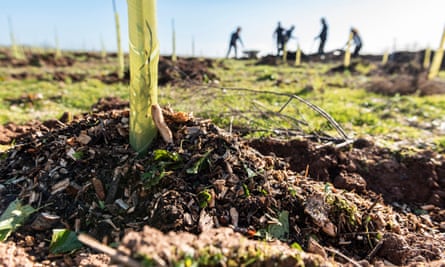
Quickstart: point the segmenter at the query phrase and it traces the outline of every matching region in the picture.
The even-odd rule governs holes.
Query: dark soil
[[[285,142],[274,140],[256,140],[250,141],[249,145],[266,155],[272,154],[284,158],[290,163],[290,169],[299,173],[307,171],[309,176],[317,180],[331,183],[338,188],[356,192],[360,194],[373,192],[382,196],[386,203],[398,202],[413,205],[432,204],[445,209],[445,176],[445,165],[442,158],[440,164],[434,163],[438,155],[434,153],[427,151],[412,155],[403,155],[403,151],[396,152],[376,147],[368,140],[359,139],[353,145],[353,150],[338,150],[331,146],[319,148],[306,140],[296,140]],[[422,176],[425,179],[417,179]]]
[[[10,78],[20,80],[29,79],[33,79],[41,81],[61,81],[80,82],[92,78],[97,79],[107,84],[111,84],[120,82],[129,83],[129,75],[128,68],[124,73],[124,77],[120,78],[117,72],[112,72],[98,76],[91,75],[87,72],[83,73],[71,73],[59,68],[56,72],[51,68],[73,66],[77,61],[88,62],[99,62],[104,61],[98,53],[84,53],[76,52],[56,58],[54,53],[38,54],[27,54],[25,59],[18,60],[13,58],[9,53],[4,52],[3,57],[0,57],[0,66],[12,67],[17,68],[31,66],[47,69],[44,74],[38,73],[31,73],[25,69],[21,72],[12,73],[7,77],[1,77],[4,79]],[[187,83],[188,84],[200,84],[209,82],[219,79],[211,70],[215,64],[213,60],[209,59],[189,58],[178,58],[175,63],[168,57],[160,57],[159,66],[159,85],[173,84],[175,85]],[[109,54],[108,57],[116,57],[116,54]]]
[[[206,256],[208,266],[224,266],[230,262],[235,265],[246,264],[253,259],[254,266],[269,266],[272,262],[283,266],[331,264],[395,265],[437,264],[444,264],[445,238],[445,160],[442,155],[431,152],[390,151],[376,146],[371,140],[360,139],[348,146],[338,146],[302,139],[286,141],[271,139],[243,140],[222,130],[208,120],[195,118],[185,113],[164,110],[165,119],[174,136],[174,144],[166,144],[158,137],[146,156],[138,156],[128,144],[128,103],[112,98],[99,100],[92,113],[40,123],[35,122],[22,126],[11,124],[3,127],[4,134],[16,140],[14,147],[0,155],[0,212],[4,211],[11,201],[18,199],[39,209],[26,223],[8,238],[9,243],[0,245],[0,263],[7,266],[21,266],[27,262],[61,266],[101,266],[110,264],[110,257],[85,248],[71,254],[53,255],[49,251],[52,229],[63,228],[85,233],[107,245],[119,242],[118,252],[138,261],[142,255],[156,265],[171,265],[184,259],[185,255],[194,255],[195,260],[203,263]],[[283,228],[278,219],[286,213],[289,226]],[[299,243],[306,253],[289,247],[291,243]],[[281,240],[270,243],[264,239]]]
[[[379,65],[376,69],[369,73],[370,79],[366,86],[369,91],[386,95],[402,95],[417,94],[421,96],[440,94],[445,94],[445,83],[442,81],[433,79],[427,80],[428,70],[422,67],[425,51],[420,51],[418,52],[398,52],[391,54],[388,63],[384,65]],[[443,61],[441,68],[445,69],[445,61]]]
[[[12,57],[9,53],[4,53],[4,56],[0,58],[0,66],[17,67],[31,66],[38,67],[63,67],[72,66],[76,60],[72,56],[68,56],[64,55],[57,58],[54,53],[46,53],[38,54],[25,52],[25,59],[16,59]]]
[[[215,64],[213,60],[209,59],[187,58],[178,58],[176,62],[171,61],[170,57],[160,57],[158,69],[158,82],[160,86],[168,84],[174,85],[187,84],[201,84],[217,80],[218,78],[211,70]],[[117,73],[111,73],[94,78],[98,79],[107,84],[111,84],[119,82],[123,82],[128,83],[130,79],[128,69],[123,78],[119,78]]]
[[[386,95],[395,95],[397,94],[401,95],[418,94],[421,96],[439,94],[445,94],[445,82],[433,79],[429,80],[427,79],[428,71],[424,69],[420,64],[414,61],[406,62],[391,61],[385,65],[378,68],[370,73],[370,82],[365,86],[369,91],[379,93]]]
[[[8,151],[0,153],[0,215],[15,199],[39,209],[0,246],[0,266],[106,266],[117,263],[121,265],[138,266],[140,261],[158,266],[185,265],[190,258],[204,266],[230,266],[249,265],[256,266],[341,265],[352,266],[416,265],[445,266],[445,160],[442,155],[431,151],[391,150],[376,146],[372,139],[357,139],[351,145],[323,143],[319,140],[303,138],[283,140],[273,138],[246,140],[226,132],[205,119],[195,118],[186,113],[164,110],[164,117],[174,136],[174,144],[166,144],[158,137],[146,156],[138,156],[128,144],[129,111],[127,102],[114,98],[104,98],[94,105],[90,113],[77,115],[64,114],[61,118],[42,122],[34,121],[21,125],[10,123],[0,126],[0,145],[12,145]],[[365,56],[353,61],[351,74],[358,64],[373,64],[377,66],[369,75],[368,90],[384,94],[415,94],[425,95],[443,93],[444,84],[439,81],[426,79],[426,72],[419,66],[420,54],[396,53],[387,65],[379,66],[380,57]],[[169,58],[161,57],[159,67],[159,84],[200,84],[219,79],[210,71],[216,62],[209,60],[179,58],[174,64]],[[99,253],[100,247],[91,243],[74,253],[52,254],[49,249],[52,230],[61,228],[87,234],[110,248],[117,243],[117,257]],[[31,64],[37,67],[60,67],[76,64],[76,60],[102,61],[98,53],[79,53],[55,60],[54,55],[30,56],[24,61],[11,60],[8,54],[0,54],[0,63],[17,68]],[[121,80],[115,72],[99,77],[57,70],[38,77],[25,72],[13,75],[8,78],[67,81],[75,82],[95,78],[107,83],[128,82],[128,71]],[[40,95],[28,94],[16,99],[3,99],[12,104],[34,105]],[[338,62],[338,55],[329,52],[323,60],[318,55],[303,55],[303,60]],[[258,60],[259,64],[280,64],[280,58],[269,56]],[[236,129],[241,136],[247,129]],[[303,250],[292,248],[297,242]]]
[[[344,51],[340,49],[337,50],[329,51],[322,55],[316,54],[312,54],[304,53],[304,51],[301,51],[301,62],[310,62],[335,63],[342,62],[344,57]],[[256,65],[270,65],[275,66],[282,63],[282,55],[278,56],[274,55],[267,55],[257,60]],[[377,62],[381,61],[381,55],[361,55],[360,59],[371,62]],[[288,51],[287,55],[287,59],[289,64],[294,64],[296,57],[296,51]]]
[[[218,78],[215,74],[208,70],[214,68],[214,61],[210,59],[184,58],[178,58],[176,62],[171,61],[171,58],[167,57],[161,57],[159,64],[159,77],[158,81],[160,85],[171,84],[196,83],[200,84],[209,82],[213,80],[217,80]]]
[[[445,82],[438,80],[427,80],[427,70],[422,67],[425,51],[413,52],[396,52],[390,55],[390,59],[387,64],[381,66],[382,55],[361,55],[357,58],[353,58],[350,66],[346,67],[341,63],[344,56],[344,50],[329,51],[322,56],[315,54],[306,55],[303,52],[301,57],[303,62],[328,62],[337,64],[328,71],[327,74],[343,73],[347,72],[351,74],[361,73],[357,69],[358,65],[372,65],[376,67],[368,74],[369,80],[365,85],[366,89],[371,92],[392,96],[397,94],[400,95],[406,95],[417,94],[421,96],[440,94],[445,94]],[[269,65],[276,66],[282,63],[282,56],[268,55],[259,59],[255,64],[258,65]],[[288,64],[292,64],[295,59],[295,52],[288,52]],[[445,69],[445,59],[442,63],[442,69]]]

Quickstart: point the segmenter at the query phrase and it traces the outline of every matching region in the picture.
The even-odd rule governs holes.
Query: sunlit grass
[[[276,113],[288,102],[288,97],[277,95],[272,93],[296,94],[323,109],[337,121],[350,137],[369,136],[387,140],[421,140],[439,148],[444,146],[443,134],[438,129],[445,117],[445,95],[423,96],[412,95],[406,96],[386,96],[368,92],[363,88],[369,77],[365,75],[374,67],[367,65],[360,66],[360,73],[328,73],[329,69],[339,64],[310,64],[303,62],[298,68],[291,64],[274,66],[264,65],[256,65],[254,60],[223,60],[215,61],[215,68],[210,70],[218,76],[218,82],[200,85],[167,85],[159,89],[159,105],[169,105],[176,111],[193,112],[195,116],[209,118],[219,126],[228,130],[232,127],[242,127],[257,131],[254,136],[271,134],[274,129],[287,129],[302,130],[307,133],[314,132],[324,132],[335,137],[339,134],[322,116],[294,98],[280,114]],[[45,120],[59,117],[65,110],[75,114],[89,111],[91,107],[99,98],[107,96],[116,96],[128,101],[128,85],[122,84],[106,85],[97,79],[89,78],[82,82],[48,82],[27,80],[19,81],[7,79],[1,82],[0,99],[0,122],[5,123],[9,121],[20,123],[35,119]],[[114,61],[94,64],[83,62],[64,68],[64,72],[105,75],[116,70]],[[26,94],[41,94],[44,98],[32,104],[11,105],[6,99],[17,99]],[[0,74],[18,70],[0,68]],[[26,68],[32,72],[44,71],[40,68]],[[445,76],[443,70],[437,79]],[[241,89],[257,90],[257,92],[247,91]]]
[[[281,113],[287,116],[306,123],[301,125],[290,119],[280,119],[268,112],[276,112],[288,101],[287,97],[260,92],[265,91],[298,95],[325,110],[342,126],[349,136],[354,137],[372,135],[382,138],[393,139],[424,139],[428,142],[434,142],[437,134],[429,130],[428,126],[431,121],[442,120],[445,116],[444,104],[445,96],[440,95],[421,97],[415,95],[390,97],[368,92],[363,87],[367,80],[366,74],[374,67],[370,65],[363,65],[359,67],[361,74],[340,73],[330,74],[326,72],[335,65],[323,64],[304,64],[300,67],[255,65],[249,61],[224,60],[223,64],[226,68],[216,70],[221,80],[216,89],[203,87],[199,89],[190,90],[186,88],[165,88],[161,101],[167,100],[175,109],[191,112],[199,116],[212,118],[215,123],[227,129],[232,125],[238,125],[254,129],[298,128],[310,132],[322,131],[337,136],[336,132],[327,120],[300,102],[293,100]],[[258,90],[258,93],[239,91],[224,90],[224,88],[242,88]]]
[[[65,112],[70,112],[73,114],[77,114],[89,111],[92,105],[97,102],[99,98],[110,96],[114,96],[126,99],[128,98],[128,86],[122,84],[110,85],[106,85],[97,80],[92,79],[84,82],[68,84],[57,82],[35,81],[7,81],[2,83],[2,90],[0,90],[0,108],[2,112],[0,114],[0,123],[4,124],[8,122],[22,123],[32,120],[44,120],[58,118]],[[31,102],[26,100],[27,95],[39,96],[39,98]]]

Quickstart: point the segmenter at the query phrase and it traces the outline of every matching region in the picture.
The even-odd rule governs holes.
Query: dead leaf
[[[214,224],[212,216],[209,215],[205,210],[206,209],[202,209],[200,213],[199,220],[199,228],[200,232],[204,232],[212,228],[213,228]]]
[[[231,209],[230,207],[229,213],[231,218],[231,222],[234,227],[237,227],[238,225],[239,218],[239,214],[237,210],[235,209],[237,208],[232,207]]]
[[[100,180],[96,178],[92,178],[91,183],[92,181],[93,187],[98,198],[98,199],[103,201],[105,198],[105,194],[103,185],[101,181],[102,180]]]
[[[162,110],[158,104],[155,104],[151,106],[151,111],[153,120],[163,139],[166,143],[173,143],[173,136],[169,128],[165,122],[163,117]]]
[[[85,131],[82,131],[76,139],[77,141],[78,142],[83,145],[87,145],[91,140],[92,138],[88,135],[87,135]]]
[[[325,259],[327,259],[327,254],[325,250],[314,238],[310,237],[308,241],[307,251],[312,253],[317,254],[321,256]]]
[[[70,181],[69,178],[67,178],[55,184],[51,187],[51,194],[53,195],[66,189],[70,185]]]

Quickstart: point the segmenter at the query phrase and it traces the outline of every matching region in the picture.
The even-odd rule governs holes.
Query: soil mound
[[[376,193],[382,196],[387,203],[397,202],[415,205],[421,205],[426,203],[435,205],[445,209],[445,160],[441,159],[440,163],[436,165],[437,154],[429,152],[420,153],[415,155],[403,155],[403,151],[396,152],[374,146],[371,142],[364,140],[357,140],[353,149],[345,151],[329,147],[317,148],[316,144],[303,140],[295,140],[288,142],[284,142],[272,139],[252,140],[249,144],[265,155],[272,154],[285,159],[290,163],[290,169],[299,173],[306,172],[310,177],[320,181],[329,182],[338,188],[363,194]]]
[[[176,62],[172,62],[171,58],[165,57],[161,57],[159,64],[159,77],[158,79],[159,85],[171,84],[192,83],[202,84],[213,80],[217,80],[219,78],[209,70],[213,67],[214,62],[210,59],[186,58],[178,58]]]
[[[298,255],[308,264],[322,261],[347,264],[380,264],[383,260],[399,265],[443,259],[445,249],[444,228],[444,209],[445,164],[441,157],[431,152],[409,156],[380,149],[367,140],[359,140],[351,147],[338,148],[305,140],[281,141],[271,139],[243,140],[222,130],[208,120],[195,118],[186,113],[164,110],[164,117],[174,135],[174,144],[165,144],[160,138],[156,139],[146,156],[138,156],[128,145],[129,112],[126,103],[104,98],[95,107],[95,112],[76,117],[71,121],[45,128],[39,126],[18,138],[14,147],[0,154],[0,212],[16,199],[40,209],[7,239],[24,248],[34,261],[56,264],[77,265],[98,256],[85,249],[69,255],[55,256],[49,253],[49,240],[53,228],[64,228],[88,234],[106,244],[121,242],[120,252],[137,259],[144,255],[156,265],[167,264],[187,259],[188,252],[195,251],[192,257],[197,261],[214,251],[223,251],[212,255],[224,255],[213,259],[217,265],[232,259],[236,265],[243,264],[255,254],[254,263],[263,266],[277,257],[276,249],[283,251],[279,260],[286,260],[285,255]],[[309,254],[303,254],[287,246],[296,242]],[[252,246],[256,248],[253,254],[241,254]],[[144,226],[149,226],[170,234],[165,235]],[[281,240],[281,243],[268,243],[263,240]],[[170,254],[173,243],[178,254]],[[239,238],[241,233],[249,242]],[[270,250],[263,244],[276,248]],[[108,259],[102,257],[102,264]],[[185,231],[190,234],[178,234]]]
[[[281,63],[282,61],[281,57],[276,56],[272,55],[268,55],[259,59],[255,64],[256,65],[268,65],[275,66]]]
[[[215,64],[213,60],[209,59],[189,58],[178,58],[176,62],[172,62],[170,58],[166,57],[160,57],[158,72],[158,81],[160,85],[173,84],[202,84],[219,79],[211,70]],[[26,69],[21,72],[15,72],[9,75],[10,78],[20,80],[29,79],[33,79],[41,81],[61,81],[80,82],[92,78],[97,79],[107,84],[120,83],[129,83],[129,72],[127,68],[124,73],[124,77],[119,77],[118,72],[112,72],[100,75],[93,75],[86,73],[72,73],[62,68],[48,71],[43,74],[30,72]],[[94,60],[101,60],[98,54],[90,53],[75,53],[69,56],[64,56],[56,58],[54,54],[49,53],[47,54],[30,54],[27,59],[19,60],[14,59],[7,55],[0,59],[0,64],[6,64],[9,66],[17,68],[31,66],[40,67],[64,67],[73,65],[82,58],[83,61]]]
[[[422,96],[428,95],[441,94],[445,94],[445,82],[433,79],[429,80],[427,79],[428,71],[423,68],[417,61],[413,60],[405,62],[413,57],[405,54],[398,54],[393,60],[384,65],[377,68],[370,73],[370,80],[366,85],[367,90],[373,92],[391,96],[397,94],[401,95],[418,94]]]

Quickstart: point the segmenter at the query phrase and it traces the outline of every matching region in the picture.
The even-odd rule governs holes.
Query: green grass
[[[298,95],[323,109],[333,117],[351,137],[367,136],[371,135],[391,143],[397,141],[404,140],[416,142],[420,140],[433,146],[439,147],[443,146],[443,138],[438,130],[431,126],[432,122],[443,122],[445,117],[445,96],[439,95],[422,97],[415,95],[390,97],[368,92],[364,89],[364,85],[369,78],[365,74],[376,66],[368,65],[360,67],[360,74],[339,73],[327,75],[326,71],[334,65],[326,64],[305,64],[301,67],[285,66],[256,66],[249,61],[224,60],[225,69],[215,70],[221,79],[217,88],[164,88],[160,99],[163,104],[169,103],[177,110],[187,111],[203,117],[209,117],[220,126],[228,129],[230,124],[245,126],[255,129],[266,130],[285,128],[302,129],[307,132],[325,132],[334,136],[339,136],[327,120],[300,102],[292,100],[282,113],[296,120],[303,120],[308,125],[295,123],[292,119],[281,119],[271,114],[278,111],[287,101],[287,97],[264,93],[225,90],[221,88],[242,88]]]
[[[4,123],[12,121],[18,123],[22,123],[31,120],[44,120],[58,118],[66,111],[75,114],[88,111],[91,107],[99,98],[107,96],[118,96],[122,98],[128,98],[128,90],[127,86],[122,84],[110,86],[104,84],[97,80],[92,79],[84,82],[69,84],[63,84],[54,82],[36,81],[8,81],[2,83],[2,89],[0,92],[0,99],[2,99],[0,106],[1,111],[0,122]],[[11,105],[9,100],[18,100],[29,94],[35,95],[40,94],[42,98],[31,102],[20,103]]]
[[[444,122],[445,114],[445,95],[439,95],[422,97],[415,95],[390,97],[367,92],[363,86],[369,78],[366,74],[374,65],[360,65],[358,74],[342,73],[328,74],[327,72],[334,64],[303,64],[296,68],[292,64],[275,66],[257,65],[252,60],[242,61],[228,59],[217,62],[215,66],[223,65],[212,70],[219,78],[219,83],[207,84],[200,86],[168,86],[159,88],[159,101],[161,105],[169,105],[176,111],[193,112],[195,116],[210,118],[221,127],[228,129],[230,125],[246,127],[258,130],[257,134],[271,135],[271,130],[285,128],[298,129],[308,132],[324,132],[334,136],[339,136],[326,119],[295,99],[288,104],[281,114],[276,113],[288,101],[288,97],[269,93],[271,92],[297,95],[322,108],[334,118],[351,137],[371,135],[389,142],[404,140],[421,141],[443,149],[444,144],[443,135],[433,126]],[[116,96],[128,100],[128,85],[124,84],[107,85],[95,79],[91,78],[79,83],[69,81],[61,82],[46,82],[29,80],[17,81],[7,79],[1,82],[0,99],[0,123],[11,121],[20,123],[35,119],[43,120],[58,117],[67,110],[74,114],[89,111],[90,107],[101,97]],[[71,73],[84,73],[90,75],[106,74],[117,70],[116,58],[104,63],[79,62],[62,70]],[[11,105],[6,99],[17,99],[26,94],[41,94],[44,98],[32,104]],[[0,75],[21,71],[38,72],[46,71],[41,68],[26,68],[22,70],[0,67]],[[258,92],[232,89],[233,88],[254,90]],[[445,77],[442,71],[438,77]]]
[[[30,66],[13,68],[0,66],[0,123],[4,124],[8,122],[23,123],[32,120],[44,120],[58,118],[66,111],[75,114],[81,113],[89,111],[92,105],[97,102],[99,98],[109,96],[116,96],[124,99],[128,99],[128,85],[120,83],[119,84],[107,85],[98,80],[93,78],[89,78],[81,82],[73,82],[69,77],[62,82],[56,81],[51,81],[52,73],[57,71],[72,74],[88,75],[87,77],[106,75],[117,70],[116,58],[110,58],[104,62],[98,61],[93,63],[85,61],[86,57],[82,55],[76,58],[67,52],[63,52],[63,56],[68,54],[76,60],[74,66],[58,67],[34,67]],[[8,79],[10,74],[28,73],[34,76],[41,75],[48,78],[49,81],[39,81],[35,79],[18,80]],[[21,99],[27,95],[38,95],[43,97],[32,102],[17,103]]]

